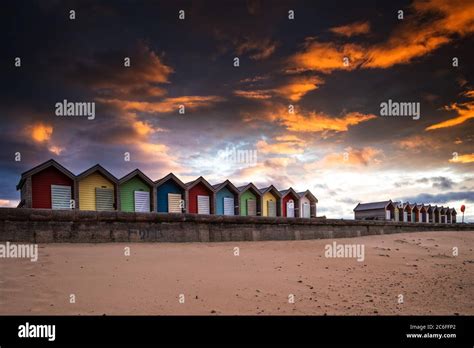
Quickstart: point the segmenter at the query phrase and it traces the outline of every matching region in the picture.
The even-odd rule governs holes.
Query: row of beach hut
[[[277,190],[273,185],[263,188],[257,188],[252,182],[244,186],[236,187],[228,180],[212,186],[203,176],[185,184],[172,173],[156,181],[152,180],[137,168],[119,180],[99,164],[95,165],[79,175],[75,175],[56,161],[51,159],[23,173],[16,189],[22,191],[19,207],[51,209],[74,209],[98,211],[108,211],[178,213],[255,216],[276,216],[309,218],[316,217],[316,205],[319,201],[310,191],[298,192],[291,188],[281,191]]]
[[[456,223],[457,211],[453,208],[427,204],[395,202],[388,200],[388,201],[365,203],[360,203],[354,208],[355,220],[387,220],[404,222],[423,223],[448,223],[446,224]]]

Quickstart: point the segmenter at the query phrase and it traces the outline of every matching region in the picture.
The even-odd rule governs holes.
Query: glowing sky
[[[319,200],[318,214],[333,218],[353,218],[352,210],[357,203],[390,199],[453,206],[459,211],[460,204],[467,204],[466,218],[474,222],[474,113],[473,62],[474,2],[441,0],[388,2],[364,1],[328,1],[311,4],[307,1],[84,1],[11,3],[2,5],[2,22],[6,28],[2,33],[0,115],[0,206],[15,206],[20,198],[15,186],[22,172],[53,157],[76,174],[99,162],[119,178],[138,167],[155,181],[172,171],[185,182],[202,175],[213,184],[229,178],[236,186],[250,182],[262,187],[272,184],[281,189],[311,190]],[[54,105],[65,99],[75,102],[96,102],[96,116],[93,121],[83,117],[57,117]],[[402,102],[420,102],[421,118],[380,116],[380,103],[390,100]],[[257,163],[232,163],[224,153],[233,150],[256,151]],[[69,20],[70,9],[76,10],[76,20]],[[15,151],[22,154],[22,162],[15,162]],[[21,57],[21,67],[14,67],[15,57]],[[179,10],[185,10],[185,20],[178,19]],[[124,161],[124,152],[130,152],[131,162]],[[130,67],[124,67],[124,57],[130,57]],[[185,106],[185,114],[179,114],[179,105]],[[294,11],[294,20],[287,18],[290,10]],[[240,65],[234,66],[236,56]]]

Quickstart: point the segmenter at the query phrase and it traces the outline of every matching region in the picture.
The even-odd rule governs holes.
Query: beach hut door
[[[110,211],[114,210],[114,200],[113,193],[114,195],[113,189],[103,188],[96,188],[96,210],[99,211]]]
[[[70,186],[58,185],[51,185],[52,210],[53,209],[70,209],[71,192],[71,188]]]
[[[135,209],[136,212],[150,212],[150,196],[149,192],[145,191],[134,191],[134,195]]]
[[[268,215],[270,217],[275,217],[276,215],[276,203],[273,201],[267,201]]]
[[[198,206],[198,214],[210,214],[210,207],[209,196],[205,196],[199,195],[197,196]]]
[[[168,212],[171,213],[182,213],[182,209],[180,204],[181,202],[181,194],[169,193],[168,194]]]
[[[257,208],[256,204],[256,200],[252,199],[248,199],[247,202],[247,215],[250,216],[256,216],[257,212],[256,213]]]
[[[391,216],[390,212],[391,214],[390,210],[386,210],[385,213],[386,211],[386,220],[391,220]]]
[[[306,202],[304,202],[303,205],[303,217],[306,218],[310,218],[310,205]]]
[[[223,198],[224,208],[224,215],[234,215],[234,200],[233,198],[225,197]]]
[[[293,200],[289,200],[287,203],[287,217],[295,217],[294,206],[294,202]]]
[[[408,222],[408,212],[404,211],[403,214],[403,220],[404,222]]]

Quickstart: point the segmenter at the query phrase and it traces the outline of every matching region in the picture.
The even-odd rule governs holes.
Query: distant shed
[[[411,213],[409,222],[413,222],[413,223],[417,222],[418,210],[417,204],[415,202],[414,204],[410,204],[410,207]]]
[[[391,200],[386,201],[366,203],[360,203],[354,208],[355,220],[395,220],[395,215],[394,205]]]
[[[443,207],[441,207],[435,206],[434,209],[434,223],[440,223],[441,221],[441,209],[443,209]]]
[[[411,222],[411,206],[409,202],[405,202],[407,203],[403,203],[402,208],[403,206],[402,212],[403,210],[403,222]]]
[[[219,215],[230,215],[230,216],[239,214],[239,207],[238,202],[239,190],[228,180],[223,182],[212,186],[214,187],[215,193],[215,200],[216,214]]]
[[[239,193],[239,199],[240,216],[261,216],[262,211],[261,208],[261,201],[262,195],[258,188],[252,183],[242,186],[238,187]]]
[[[451,219],[451,223],[455,223],[457,222],[457,218],[456,217],[457,213],[455,209],[456,208],[450,208]]]
[[[134,212],[148,212],[153,211],[154,201],[154,182],[138,169],[136,169],[119,180],[120,204],[121,211]]]
[[[418,206],[417,204],[418,212],[418,217],[416,222],[425,223],[428,221],[427,218],[427,207],[423,204],[419,204]]]
[[[259,189],[262,195],[262,216],[266,216],[271,217],[281,216],[281,195],[279,191],[272,185],[261,189]]]
[[[447,216],[449,211],[449,207],[443,207],[440,212],[440,222],[443,223],[447,223],[447,218],[448,218]]]
[[[281,208],[282,212],[282,216],[287,217],[300,217],[300,211],[299,204],[300,198],[298,194],[294,189],[290,187],[289,189],[280,191],[282,196],[281,198],[282,204]]]
[[[186,200],[189,213],[209,215],[215,213],[214,208],[214,188],[201,176],[195,180],[191,182],[186,183]]]
[[[155,181],[156,193],[156,211],[160,213],[182,213],[187,211],[187,208],[185,204],[185,197],[186,185],[178,178],[173,174],[173,173],[169,173],[169,174],[159,180]]]
[[[78,207],[81,210],[106,211],[112,211],[117,209],[118,203],[118,179],[100,165],[97,164],[77,176],[77,189],[76,189],[79,202]]]
[[[312,218],[317,216],[317,207],[318,199],[314,196],[310,190],[307,190],[303,192],[298,192],[299,198],[299,205],[300,217],[305,218]]]
[[[427,214],[427,222],[430,223],[434,223],[434,215],[435,207],[430,205],[429,204],[426,208]]]
[[[19,182],[16,188],[21,191],[21,198],[19,207],[32,208],[55,209],[70,209],[74,207],[70,201],[75,199],[74,191],[75,181],[75,175],[54,160],[51,159],[23,173]]]

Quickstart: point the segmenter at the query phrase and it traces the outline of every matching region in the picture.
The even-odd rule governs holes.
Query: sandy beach
[[[384,315],[410,314],[419,315],[474,315],[474,232],[422,232],[361,237],[351,239],[292,241],[170,244],[166,243],[55,244],[39,244],[39,260],[35,263],[25,259],[0,259],[0,314],[156,315]],[[365,260],[361,263],[354,258],[325,258],[325,246],[334,241],[339,244],[348,243],[365,245]],[[459,256],[453,256],[453,247],[459,248]],[[130,247],[130,255],[125,255],[126,247]],[[75,303],[70,303],[72,293],[75,297]],[[235,255],[237,246],[240,255]]]

